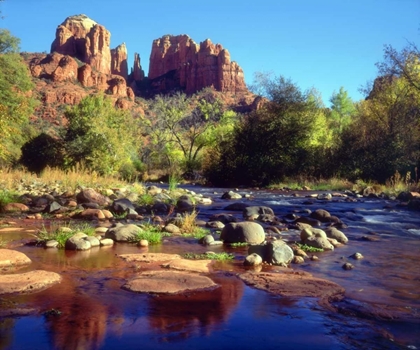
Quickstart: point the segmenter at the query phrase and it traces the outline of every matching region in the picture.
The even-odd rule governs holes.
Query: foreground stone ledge
[[[56,273],[42,270],[37,270],[20,274],[0,275],[0,295],[4,294],[19,293],[31,293],[40,291],[45,289],[61,281],[61,276]]]
[[[219,286],[207,277],[185,272],[169,271],[151,271],[142,274],[130,280],[121,287],[124,289],[134,292],[145,293],[168,294],[174,294],[178,293],[212,289]]]
[[[334,282],[314,277],[310,274],[306,272],[290,271],[285,270],[285,271],[278,273],[259,273],[247,272],[240,275],[239,276],[245,283],[253,287],[267,291],[271,293],[287,297],[312,297],[319,298],[322,305],[330,308],[330,302],[340,300],[344,298],[345,289]]]
[[[7,249],[0,249],[0,267],[10,267],[26,265],[30,264],[32,261],[24,254],[18,251]]]
[[[147,263],[163,261],[168,261],[182,258],[180,255],[176,254],[154,253],[145,253],[141,254],[123,254],[118,256],[127,262],[145,262]]]

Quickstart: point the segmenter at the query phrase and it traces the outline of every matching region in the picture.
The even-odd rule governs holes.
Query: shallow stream
[[[42,269],[59,273],[63,279],[61,283],[41,292],[25,295],[4,296],[0,298],[0,307],[14,305],[18,308],[36,310],[26,315],[0,318],[0,349],[231,349],[420,349],[420,214],[398,206],[398,201],[361,198],[354,203],[336,196],[330,202],[311,199],[302,194],[244,190],[239,193],[251,195],[251,199],[239,200],[246,203],[271,207],[278,217],[305,209],[313,210],[321,208],[340,218],[349,227],[341,230],[349,237],[349,243],[330,252],[317,253],[318,261],[307,260],[301,265],[292,265],[292,269],[308,271],[315,276],[333,281],[346,288],[345,300],[334,304],[336,312],[322,308],[315,299],[280,297],[246,286],[236,275],[245,271],[242,262],[247,253],[247,248],[211,247],[214,252],[225,251],[235,253],[235,261],[216,264],[216,272],[210,277],[222,287],[210,292],[201,292],[172,296],[163,296],[136,294],[121,289],[122,284],[135,273],[148,268],[142,265],[137,271],[115,255],[148,251],[169,253],[204,252],[210,248],[199,245],[194,238],[166,238],[162,245],[143,248],[128,244],[118,244],[109,248],[98,248],[83,252],[73,252],[22,245],[33,237],[24,231],[0,231],[0,238],[10,241],[13,248],[26,254],[34,262],[18,272]],[[223,209],[234,201],[220,200],[223,189],[189,187],[196,192],[213,198],[213,205],[199,207],[199,219],[206,221],[214,213],[229,213],[241,218],[242,212],[228,212]],[[291,242],[299,240],[299,231],[290,230],[282,233],[283,239]],[[60,310],[61,315],[44,316],[42,312],[53,309]],[[341,269],[344,262],[350,262],[356,267],[349,271]],[[348,257],[357,251],[365,258],[357,261]],[[276,266],[264,266],[263,271],[276,271]],[[364,240],[363,236],[374,237],[375,241]]]

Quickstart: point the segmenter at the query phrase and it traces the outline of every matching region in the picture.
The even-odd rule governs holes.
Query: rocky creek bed
[[[1,219],[0,238],[8,244],[0,250],[0,349],[54,348],[58,349],[136,347],[159,349],[190,348],[199,349],[260,348],[273,349],[283,345],[289,348],[341,349],[380,348],[420,348],[420,276],[417,269],[420,249],[420,212],[409,208],[416,208],[416,194],[407,193],[397,199],[382,197],[374,194],[297,192],[210,189],[196,186],[185,187],[185,193],[170,205],[166,193],[157,185],[148,189],[156,199],[153,205],[138,207],[131,196],[115,190],[104,196],[92,190],[64,196],[52,193],[27,196],[26,205],[11,205]],[[34,245],[34,235],[40,228],[82,220],[97,228],[96,238],[76,233],[71,244],[66,242],[66,250]],[[161,244],[153,245],[128,243],[123,241],[146,222],[154,222],[167,231]],[[211,236],[200,240],[185,236],[177,229],[177,215],[195,209],[198,213],[195,223],[207,228]],[[202,254],[209,252],[234,254],[232,260],[216,261],[208,253],[205,260],[188,260],[185,253]],[[322,252],[305,252],[296,243],[325,248]]]

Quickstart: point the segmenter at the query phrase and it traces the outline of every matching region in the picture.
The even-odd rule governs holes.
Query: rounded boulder
[[[260,224],[253,222],[241,222],[239,223],[230,223],[225,226],[221,232],[220,239],[227,243],[239,243],[244,242],[252,244],[261,244],[265,239],[265,233],[263,228]]]

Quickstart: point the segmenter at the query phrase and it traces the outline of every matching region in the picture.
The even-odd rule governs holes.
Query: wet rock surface
[[[19,293],[31,293],[40,291],[60,282],[61,278],[59,274],[52,272],[45,271],[41,270],[34,270],[36,271],[25,272],[27,273],[18,274],[0,275],[0,295],[4,294]]]
[[[7,249],[0,249],[0,268],[3,267],[10,267],[26,265],[30,264],[32,261],[24,254],[18,251]]]
[[[239,276],[245,283],[255,288],[262,289],[274,294],[289,297],[312,297],[319,298],[321,302],[325,305],[333,301],[340,301],[344,296],[345,291],[344,288],[333,282],[315,277],[308,273],[299,271],[289,271],[285,270],[280,273],[268,273],[262,272],[258,273],[250,272],[244,273]]]
[[[146,293],[169,294],[174,294],[184,292],[196,291],[216,288],[218,285],[209,278],[204,276],[184,272],[166,271],[154,271],[150,272],[144,273],[139,276],[132,279],[124,284],[122,288],[130,291]]]

